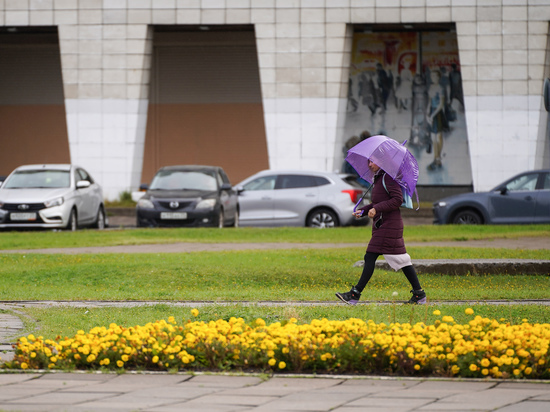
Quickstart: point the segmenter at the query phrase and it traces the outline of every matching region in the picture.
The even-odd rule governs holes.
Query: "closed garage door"
[[[0,125],[0,175],[6,175],[21,164],[38,163],[69,163],[70,159],[64,104],[59,45],[56,28],[3,28],[0,34]]]
[[[156,171],[162,166],[181,164],[203,164],[220,166],[225,169],[233,184],[257,171],[268,167],[268,160],[258,66],[254,32],[251,27],[231,30],[230,25],[206,30],[156,29],[154,34],[150,102],[149,106],[142,181],[149,182]]]

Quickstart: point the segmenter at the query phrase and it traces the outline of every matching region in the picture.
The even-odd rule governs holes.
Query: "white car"
[[[355,176],[328,172],[308,171],[282,171],[266,170],[255,174],[244,180],[235,187],[239,194],[240,213],[239,220],[239,226],[302,226],[320,228],[343,226],[355,224],[363,225],[368,223],[368,218],[357,219],[351,215],[355,205],[366,189],[358,183]]]
[[[103,198],[102,189],[82,167],[66,164],[21,165],[12,172],[0,186],[0,229],[42,228],[75,230],[82,226],[93,226],[102,230],[108,225]]]

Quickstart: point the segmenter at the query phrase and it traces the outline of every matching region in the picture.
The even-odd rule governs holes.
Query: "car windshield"
[[[203,171],[184,171],[166,170],[158,173],[154,178],[149,189],[156,190],[217,190],[217,182],[213,172]]]
[[[66,188],[70,187],[70,175],[69,171],[59,170],[44,170],[28,170],[16,171],[1,187],[11,189],[28,188]]]

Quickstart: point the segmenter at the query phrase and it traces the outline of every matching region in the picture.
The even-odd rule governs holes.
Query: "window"
[[[276,176],[263,176],[265,177],[260,177],[251,181],[244,185],[244,189],[249,191],[260,190],[274,190],[275,184]]]
[[[312,187],[317,186],[315,183],[314,177],[307,175],[280,175],[276,185],[276,189],[288,189],[299,188]]]
[[[506,185],[506,189],[510,191],[531,191],[535,190],[539,174],[535,173],[530,173],[532,174],[523,175],[513,180]]]
[[[77,176],[76,176],[78,181],[83,180],[88,181],[91,183],[93,183],[93,179],[91,177],[85,170],[81,169],[77,169]]]
[[[550,173],[546,173],[544,176],[543,180],[542,189],[545,190],[549,190],[550,188]]]

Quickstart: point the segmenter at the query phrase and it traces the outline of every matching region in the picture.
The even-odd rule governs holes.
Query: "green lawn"
[[[362,246],[326,249],[206,252],[174,254],[0,254],[0,300],[102,300],[207,301],[213,303],[201,309],[200,319],[206,320],[239,316],[251,319],[262,316],[267,322],[293,317],[305,322],[315,318],[343,319],[351,317],[371,318],[377,321],[435,321],[431,313],[436,308],[459,319],[465,307],[446,303],[453,300],[482,301],[488,299],[547,299],[550,295],[550,277],[519,275],[448,276],[436,273],[420,275],[420,279],[431,301],[430,307],[370,304],[353,307],[338,305],[307,307],[287,305],[271,308],[253,304],[259,301],[273,300],[285,302],[316,301],[326,303],[335,302],[334,292],[348,290],[358,279],[362,269],[353,267],[354,263],[362,258],[370,235],[370,228],[341,228],[333,230],[316,230],[296,228],[277,229],[205,229],[81,231],[76,233],[60,232],[0,232],[0,249],[59,247],[174,242],[360,242]],[[537,236],[546,242],[550,233],[550,226],[415,226],[406,229],[407,241],[465,240],[454,247],[410,247],[409,252],[414,259],[475,258],[550,259],[550,250],[532,250],[469,248],[467,240],[506,237]],[[52,309],[24,308],[25,312],[39,323],[30,322],[26,328],[30,331],[38,330],[50,337],[60,334],[72,334],[79,329],[87,330],[93,326],[107,325],[112,322],[128,325],[142,324],[172,315],[181,319],[189,316],[189,308],[161,305],[151,308],[127,309],[90,309],[58,308]],[[377,270],[362,297],[368,301],[408,301],[410,287],[403,274]],[[550,322],[548,306],[519,305],[509,306],[476,305],[476,311],[485,316],[517,322],[524,318],[534,322]],[[221,303],[247,301],[253,305]]]

